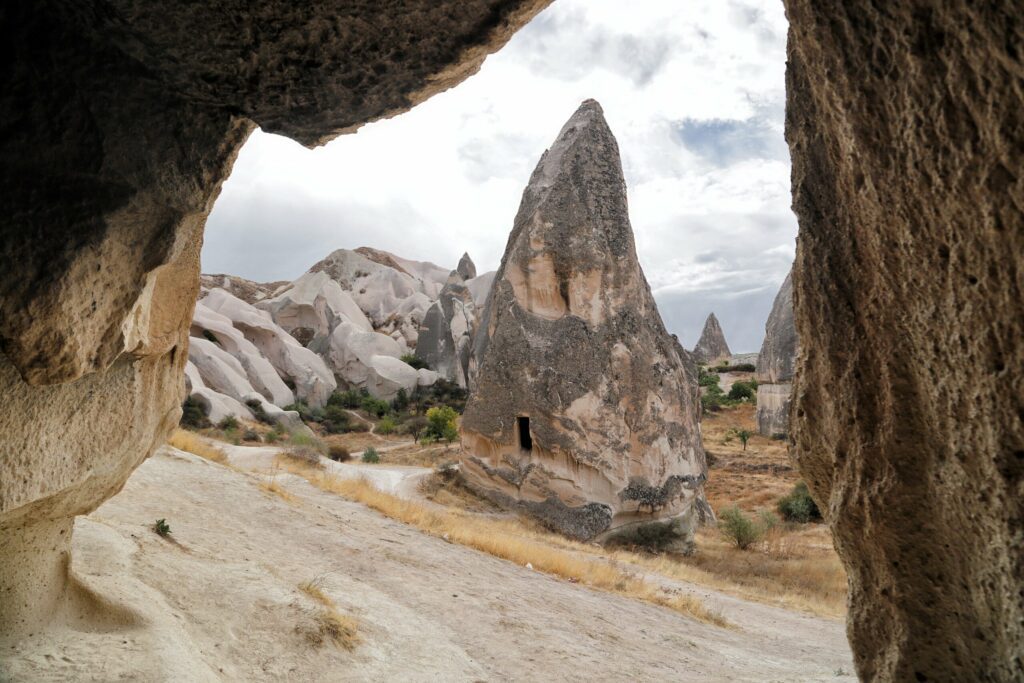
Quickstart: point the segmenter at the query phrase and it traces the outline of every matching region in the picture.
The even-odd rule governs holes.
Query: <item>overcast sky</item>
[[[796,221],[790,209],[788,150],[783,139],[785,42],[786,22],[779,0],[710,0],[680,4],[677,0],[556,0],[467,81],[398,117],[370,125],[312,151],[285,138],[256,131],[244,146],[209,218],[203,255],[203,272],[225,272],[261,281],[296,278],[333,249],[371,246],[453,269],[464,250],[469,252],[481,272],[497,268],[524,187],[537,160],[581,101],[592,96],[602,105],[621,150],[638,253],[668,329],[692,348],[709,311],[716,312],[734,352],[759,350],[770,305],[794,258]]]

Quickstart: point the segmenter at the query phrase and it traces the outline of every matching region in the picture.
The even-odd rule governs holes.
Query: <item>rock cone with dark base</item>
[[[707,469],[699,433],[695,369],[679,352],[662,323],[636,255],[617,144],[596,101],[587,100],[565,125],[554,144],[542,157],[526,189],[506,250],[486,305],[476,352],[481,367],[462,423],[463,471],[469,486],[506,506],[521,508],[572,538],[605,540],[616,536],[649,535],[652,523],[670,550],[689,551]]]
[[[702,364],[713,364],[719,361],[729,359],[732,355],[720,325],[715,315],[711,313],[706,320],[701,336],[692,354],[695,361]]]

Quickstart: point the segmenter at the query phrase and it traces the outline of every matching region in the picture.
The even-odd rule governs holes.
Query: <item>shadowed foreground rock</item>
[[[793,283],[801,351],[793,408],[796,453],[801,470],[828,516],[850,580],[849,634],[863,680],[934,681],[1024,681],[1024,302],[1024,25],[1019,2],[888,3],[788,0],[787,136],[793,160],[794,209],[801,225]]]
[[[688,551],[707,471],[699,433],[695,370],[678,355],[673,338],[666,333],[635,252],[618,149],[597,102],[588,99],[571,118],[537,166],[524,193],[509,242],[486,305],[477,346],[479,373],[462,422],[463,472],[470,486],[503,504],[524,509],[552,527],[580,540],[635,532],[637,526],[656,524],[673,550]]]
[[[792,274],[788,274],[775,299],[766,325],[765,336],[757,361],[756,369],[757,391],[757,426],[760,434],[772,437],[783,437],[788,434],[792,389],[792,382],[798,346],[793,309]]]
[[[90,511],[120,488],[128,475],[179,420],[189,323],[199,286],[199,252],[205,218],[238,150],[255,125],[313,146],[374,119],[397,114],[464,79],[548,2],[544,0],[388,0],[370,3],[330,0],[313,5],[270,0],[247,3],[166,3],[113,0],[96,2],[7,3],[0,11],[0,33],[6,58],[0,81],[0,119],[5,134],[0,152],[0,395],[4,396],[0,456],[0,635],[12,639],[54,616],[65,595],[72,516]]]

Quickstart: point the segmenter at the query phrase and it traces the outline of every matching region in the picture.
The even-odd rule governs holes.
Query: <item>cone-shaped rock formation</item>
[[[793,305],[792,274],[788,274],[775,299],[766,326],[766,335],[757,361],[757,423],[759,433],[766,436],[783,436],[788,434],[789,413],[792,391],[792,382],[798,347]]]
[[[462,422],[463,471],[468,484],[498,502],[523,509],[570,536],[587,539],[634,533],[641,525],[658,524],[673,549],[687,551],[698,511],[702,509],[706,465],[699,432],[695,370],[665,330],[636,255],[617,144],[597,102],[588,99],[566,123],[553,146],[542,157],[528,184],[481,322],[478,349],[479,373]]]
[[[693,355],[695,362],[703,364],[713,364],[718,361],[727,359],[732,355],[720,325],[715,315],[711,312],[706,321],[700,339],[694,348]]]

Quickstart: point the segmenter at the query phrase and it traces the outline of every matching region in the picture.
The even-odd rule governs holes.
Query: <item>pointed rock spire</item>
[[[459,262],[456,270],[463,280],[469,280],[476,277],[477,273],[475,265],[467,252],[463,254]]]
[[[698,363],[709,365],[722,360],[726,360],[732,355],[719,322],[713,312],[707,318],[700,338],[693,352],[694,360]]]
[[[596,101],[586,100],[570,118],[531,176],[480,323],[476,383],[462,421],[463,471],[469,486],[503,504],[525,510],[572,537],[601,540],[656,521],[675,538],[676,550],[688,549],[696,517],[704,510],[702,487],[707,472],[699,433],[696,374],[665,329],[636,255],[618,146]]]

